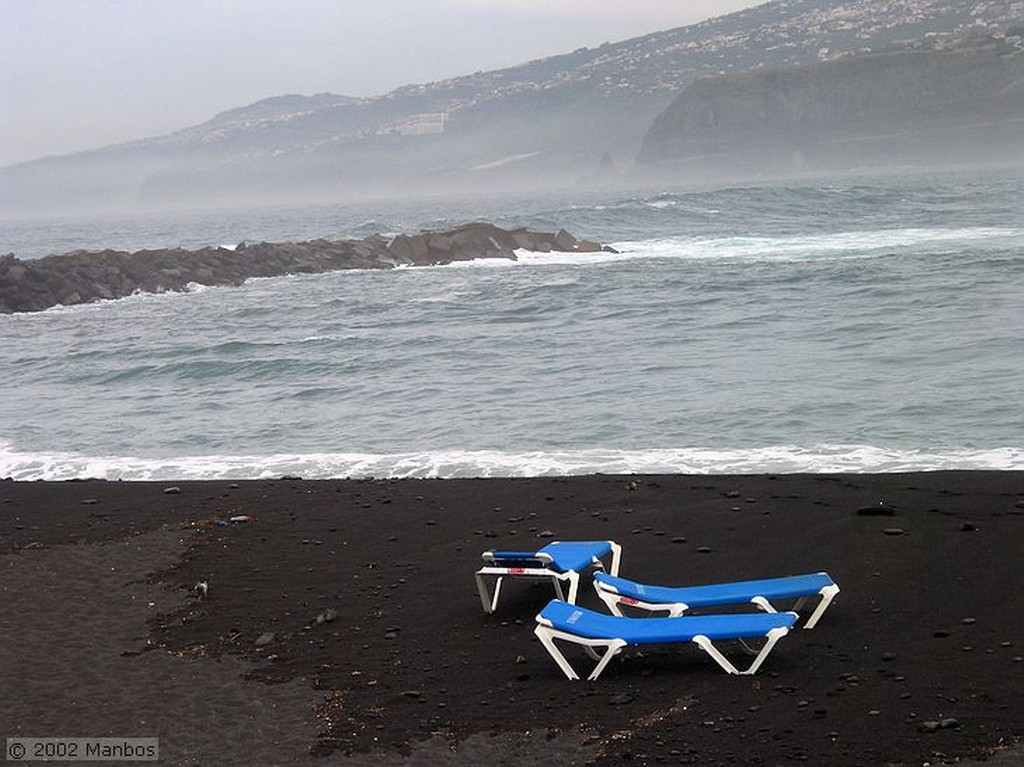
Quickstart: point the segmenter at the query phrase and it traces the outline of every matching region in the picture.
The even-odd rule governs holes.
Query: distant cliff
[[[983,159],[998,152],[1024,154],[1024,53],[1018,35],[952,49],[918,50],[845,57],[827,62],[702,79],[685,89],[654,123],[641,146],[639,161],[648,165],[757,165],[772,169],[787,165],[831,166],[885,160],[905,163],[944,155],[948,158]]]
[[[926,40],[935,45],[954,45],[975,34],[994,34],[1021,24],[1022,0],[987,0],[978,4],[955,0],[776,0],[697,24],[527,62],[505,69],[475,73],[431,83],[410,84],[378,97],[350,98],[330,94],[280,96],[224,112],[208,121],[164,135],[65,156],[44,158],[0,168],[0,214],[6,217],[54,215],[64,212],[121,211],[134,205],[202,207],[206,205],[351,200],[423,194],[478,193],[628,182],[641,142],[657,115],[698,78],[806,63],[873,50],[906,49]],[[516,46],[497,29],[488,32],[497,44]],[[72,132],[74,114],[61,121]]]
[[[554,234],[523,229],[505,230],[486,223],[473,223],[445,232],[426,232],[411,236],[399,235],[389,239],[379,235],[356,241],[315,240],[310,242],[241,244],[236,249],[222,248],[145,250],[132,253],[110,250],[95,252],[82,251],[23,261],[12,255],[0,256],[0,313],[39,311],[57,305],[71,305],[125,297],[137,292],[165,292],[186,290],[189,284],[216,285],[238,285],[250,278],[351,269],[388,269],[404,266],[436,265],[487,257],[515,259],[515,249],[543,252],[594,252],[603,249],[598,243],[578,239],[562,229]]]

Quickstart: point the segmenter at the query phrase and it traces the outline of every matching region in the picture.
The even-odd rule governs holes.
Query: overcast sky
[[[514,65],[533,59],[692,23],[765,2],[757,0],[0,0],[0,165],[103,146],[122,141],[162,134],[207,120],[218,112],[279,94],[328,92],[357,96],[383,94],[399,86]]]

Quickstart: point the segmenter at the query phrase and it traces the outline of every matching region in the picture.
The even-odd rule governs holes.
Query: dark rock
[[[856,510],[856,515],[861,516],[893,516],[896,512],[894,508],[881,502],[879,504],[875,505],[861,507]]]
[[[632,703],[635,699],[633,695],[629,693],[618,693],[611,696],[608,700],[609,705],[626,705]]]
[[[320,613],[315,617],[314,622],[317,625],[321,625],[325,623],[329,623],[335,621],[339,616],[339,611],[333,608],[330,608]]]
[[[387,269],[405,265],[434,265],[485,257],[515,259],[515,248],[537,251],[575,251],[584,249],[583,243],[562,229],[555,233],[535,232],[525,229],[505,230],[486,223],[473,223],[442,233],[426,232],[411,236],[399,234],[390,241],[377,234],[360,241],[331,241],[322,239],[300,242],[242,244],[234,250],[220,248],[144,250],[133,253],[118,251],[76,251],[22,262],[12,255],[0,258],[0,313],[39,311],[58,304],[68,305],[121,298],[136,292],[181,291],[191,282],[206,285],[238,285],[250,278],[302,273],[319,273],[347,269]],[[586,251],[602,249],[597,243],[585,243]]]
[[[254,642],[255,646],[260,647],[268,645],[275,640],[276,636],[275,632],[264,632],[257,637]]]

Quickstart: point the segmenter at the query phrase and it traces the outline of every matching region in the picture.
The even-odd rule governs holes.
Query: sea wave
[[[682,238],[676,237],[614,243],[613,247],[627,257],[696,260],[731,260],[749,262],[828,260],[853,258],[869,258],[924,253],[954,253],[981,246],[987,250],[1024,247],[1024,229],[1009,227],[974,227],[970,228],[916,228],[872,230],[776,237],[755,237],[751,236]]]
[[[367,478],[459,478],[577,476],[597,474],[639,474],[886,473],[951,470],[1024,470],[1024,450],[1013,448],[928,450],[887,448],[868,445],[779,446],[744,449],[691,448],[636,450],[523,451],[519,452],[451,450],[383,454],[354,452],[334,453],[250,455],[205,455],[152,458],[117,456],[89,456],[67,452],[42,453],[20,452],[0,442],[0,477],[21,481],[91,479],[151,481],[188,480],[265,479],[296,475],[308,479]]]

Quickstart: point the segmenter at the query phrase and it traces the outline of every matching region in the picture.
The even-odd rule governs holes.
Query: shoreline
[[[469,764],[498,759],[608,765],[624,763],[886,765],[977,759],[1010,746],[994,764],[1011,764],[1024,734],[1024,601],[1019,588],[1019,543],[1024,522],[1024,471],[942,471],[890,474],[632,475],[483,479],[0,482],[0,624],[13,641],[0,645],[0,666],[16,669],[12,695],[0,702],[0,735],[159,737],[165,763]],[[756,677],[728,676],[693,648],[660,647],[615,659],[597,682],[568,682],[532,635],[533,617],[550,597],[550,587],[509,584],[497,613],[484,616],[472,578],[485,548],[539,548],[551,539],[608,539],[623,545],[622,576],[673,586],[827,570],[843,589],[817,628],[784,636]],[[585,576],[579,603],[596,609],[599,604]],[[199,579],[209,582],[209,599],[197,600],[189,590]],[[231,516],[252,516],[251,521],[223,525]],[[36,674],[54,667],[44,685]]]

